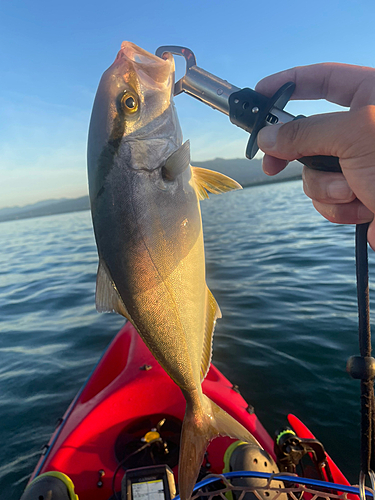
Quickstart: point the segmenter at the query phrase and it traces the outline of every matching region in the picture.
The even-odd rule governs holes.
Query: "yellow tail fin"
[[[247,442],[251,442],[261,447],[253,435],[233,418],[207,397],[202,394],[200,398],[202,403],[199,406],[191,400],[187,401],[185,417],[183,422],[180,445],[179,474],[179,491],[181,500],[188,500],[191,496],[194,486],[196,482],[206,449],[210,441],[219,435],[232,437]]]

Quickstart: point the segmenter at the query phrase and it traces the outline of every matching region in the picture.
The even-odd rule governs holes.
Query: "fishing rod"
[[[186,71],[184,76],[174,84],[174,96],[184,92],[228,116],[232,123],[250,133],[250,137],[246,149],[246,158],[253,159],[258,150],[257,135],[262,128],[280,123],[286,123],[306,117],[302,115],[295,116],[283,110],[290,99],[296,87],[295,82],[288,82],[281,86],[272,97],[267,97],[249,88],[241,89],[197,66],[194,53],[189,48],[178,46],[161,46],[154,52],[157,56],[165,59],[170,54],[184,57],[186,62]],[[375,360],[371,355],[371,340],[368,271],[368,259],[367,234],[369,223],[356,225],[356,267],[360,355],[351,357],[347,364],[347,370],[351,377],[361,381],[361,468],[359,484],[361,500],[365,499],[364,489],[366,475],[370,477],[372,487],[375,491],[375,409],[374,383],[375,375]],[[311,169],[330,172],[342,172],[338,157],[321,155],[297,158],[297,160]]]

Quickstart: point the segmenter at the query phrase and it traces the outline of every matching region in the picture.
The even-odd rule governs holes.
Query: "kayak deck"
[[[45,454],[41,458],[31,478],[48,471],[61,471],[72,479],[80,500],[108,500],[112,495],[112,480],[119,463],[131,451],[134,439],[139,443],[142,436],[165,417],[166,422],[162,432],[170,433],[172,469],[177,480],[178,440],[176,441],[185,411],[185,401],[179,388],[170,378],[156,361],[132,325],[128,322],[113,339],[91,375],[66,412],[61,423],[52,436]],[[269,454],[273,455],[273,441],[249,406],[230,381],[212,364],[202,387],[204,393],[251,432]],[[205,463],[208,472],[221,473],[223,469],[223,454],[232,440],[220,437],[213,440],[207,450]],[[115,489],[120,492],[122,471],[115,476]],[[128,462],[125,467],[138,466]]]

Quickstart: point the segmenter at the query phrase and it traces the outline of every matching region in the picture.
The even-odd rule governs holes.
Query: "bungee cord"
[[[369,294],[368,257],[367,235],[369,223],[356,225],[356,237],[355,241],[356,255],[356,269],[358,312],[358,322],[359,344],[360,355],[351,357],[348,361],[347,370],[352,377],[360,380],[361,416],[361,435],[360,460],[361,468],[359,480],[360,492],[361,500],[365,500],[365,484],[366,476],[369,476],[372,488],[374,491],[375,476],[373,471],[375,470],[375,398],[374,394],[375,360],[371,355],[372,348],[371,343],[370,309]]]

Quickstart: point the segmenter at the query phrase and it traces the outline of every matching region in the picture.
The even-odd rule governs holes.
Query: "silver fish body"
[[[181,439],[179,485],[182,500],[189,498],[208,442],[220,433],[249,441],[255,441],[249,432],[202,394],[201,382],[209,369],[213,331],[216,319],[221,316],[219,307],[206,285],[203,237],[199,200],[207,196],[207,191],[224,192],[241,187],[235,182],[221,174],[190,166],[189,142],[182,144],[182,136],[172,98],[174,79],[174,58],[163,60],[125,41],[115,61],[102,77],[95,100],[90,125],[88,148],[88,172],[91,208],[99,259],[96,296],[96,306],[99,311],[116,311],[131,321],[157,360],[183,391],[187,404]]]

